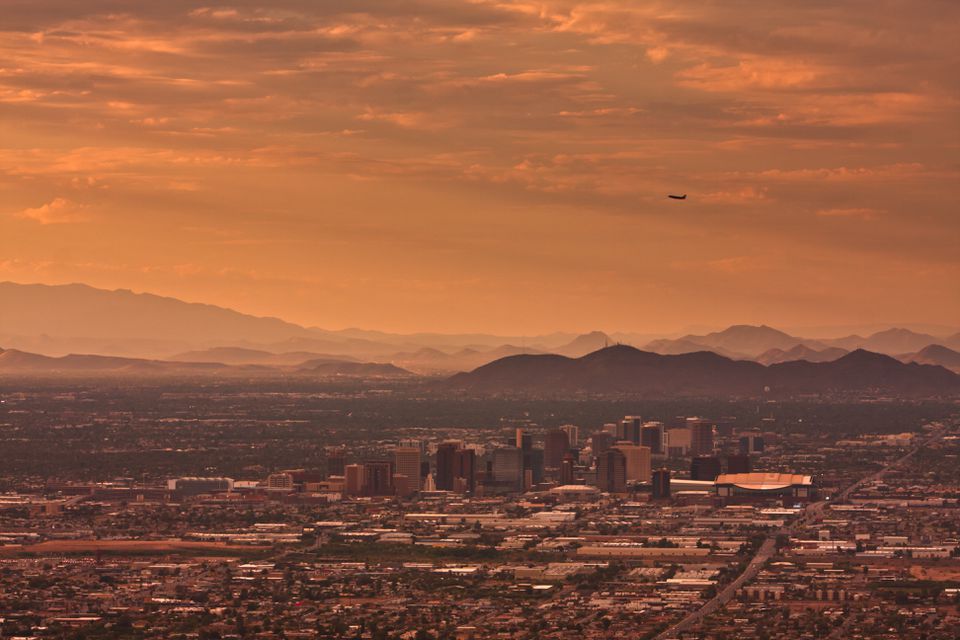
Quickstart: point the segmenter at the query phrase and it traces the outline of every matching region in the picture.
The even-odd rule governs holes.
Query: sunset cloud
[[[854,218],[866,221],[872,220],[880,214],[878,210],[867,208],[860,208],[854,207],[852,208],[841,208],[821,209],[816,212],[817,216],[831,218]]]
[[[84,211],[85,207],[60,197],[56,198],[38,207],[24,209],[16,213],[16,217],[31,220],[43,225],[77,223],[88,219]]]
[[[930,0],[880,4],[744,0],[736,3],[614,2],[607,0],[364,0],[340,2],[238,0],[225,5],[178,1],[132,4],[105,0],[9,0],[0,37],[0,185],[11,208],[0,220],[0,255],[34,265],[57,259],[57,246],[82,246],[104,264],[126,265],[123,269],[76,270],[105,286],[191,288],[188,279],[161,279],[179,264],[197,265],[207,282],[191,296],[229,305],[235,298],[254,302],[248,309],[317,324],[382,326],[381,306],[406,301],[382,279],[435,284],[412,289],[407,328],[480,327],[471,315],[495,306],[514,310],[530,328],[554,329],[558,309],[578,309],[568,322],[589,328],[588,311],[661,306],[663,323],[679,322],[705,296],[732,321],[755,290],[776,291],[763,274],[776,270],[779,288],[799,290],[811,277],[823,277],[823,294],[877,311],[869,289],[847,272],[826,278],[836,264],[857,263],[893,287],[903,273],[929,273],[927,294],[950,286],[960,234],[956,216],[960,48],[953,27],[960,19],[960,4]],[[287,283],[307,273],[337,295],[325,306],[311,290],[265,292],[257,279],[215,279],[238,264]],[[570,296],[600,279],[608,292],[586,304]],[[779,254],[751,262],[755,246],[787,247]],[[454,290],[461,305],[415,292]],[[696,270],[720,279],[708,293],[696,279]],[[960,317],[960,300],[947,301],[941,313]],[[670,269],[685,254],[697,255],[688,269]],[[347,294],[347,282],[365,282],[363,293]],[[665,199],[675,192],[689,193],[683,203]],[[780,300],[769,313],[790,313]]]

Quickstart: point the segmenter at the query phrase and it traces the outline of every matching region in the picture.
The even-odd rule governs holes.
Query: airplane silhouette
[[[686,194],[680,195],[676,195],[668,194],[668,198],[679,200],[684,200],[688,197],[687,196]]]

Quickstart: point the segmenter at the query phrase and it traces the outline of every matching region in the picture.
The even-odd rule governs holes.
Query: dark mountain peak
[[[581,359],[605,359],[612,358],[633,357],[639,354],[657,355],[639,349],[630,345],[620,344],[614,344],[591,352],[581,357]]]
[[[894,358],[887,355],[867,350],[863,348],[857,348],[837,360],[845,363],[864,362],[875,362],[894,363],[899,362]]]
[[[737,360],[715,352],[710,350],[701,350],[677,355],[676,357],[678,362],[683,362],[691,364],[700,364],[726,362],[733,362]]]

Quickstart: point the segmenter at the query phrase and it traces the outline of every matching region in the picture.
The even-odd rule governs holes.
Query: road
[[[866,484],[881,478],[888,472],[906,461],[924,447],[943,436],[942,430],[937,432],[916,445],[901,457],[890,462],[878,471],[863,478],[846,488],[831,501],[824,500],[809,504],[798,518],[788,525],[769,533],[767,537],[743,572],[699,608],[656,636],[655,640],[669,640],[677,638],[683,632],[700,623],[704,618],[727,604],[736,594],[740,587],[754,578],[775,553],[776,537],[782,534],[791,535],[799,528],[817,520],[827,505],[844,501],[855,491]]]

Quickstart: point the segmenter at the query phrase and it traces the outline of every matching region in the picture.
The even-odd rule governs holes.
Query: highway
[[[827,504],[843,502],[852,493],[866,484],[880,479],[888,472],[906,461],[923,447],[943,437],[943,431],[939,431],[919,443],[898,459],[890,462],[878,471],[863,478],[847,487],[832,500],[823,500],[809,504],[795,521],[770,533],[743,572],[702,606],[656,636],[655,640],[674,640],[683,632],[698,624],[706,617],[728,603],[742,586],[752,580],[774,555],[777,535],[791,535],[799,528],[818,520]]]

